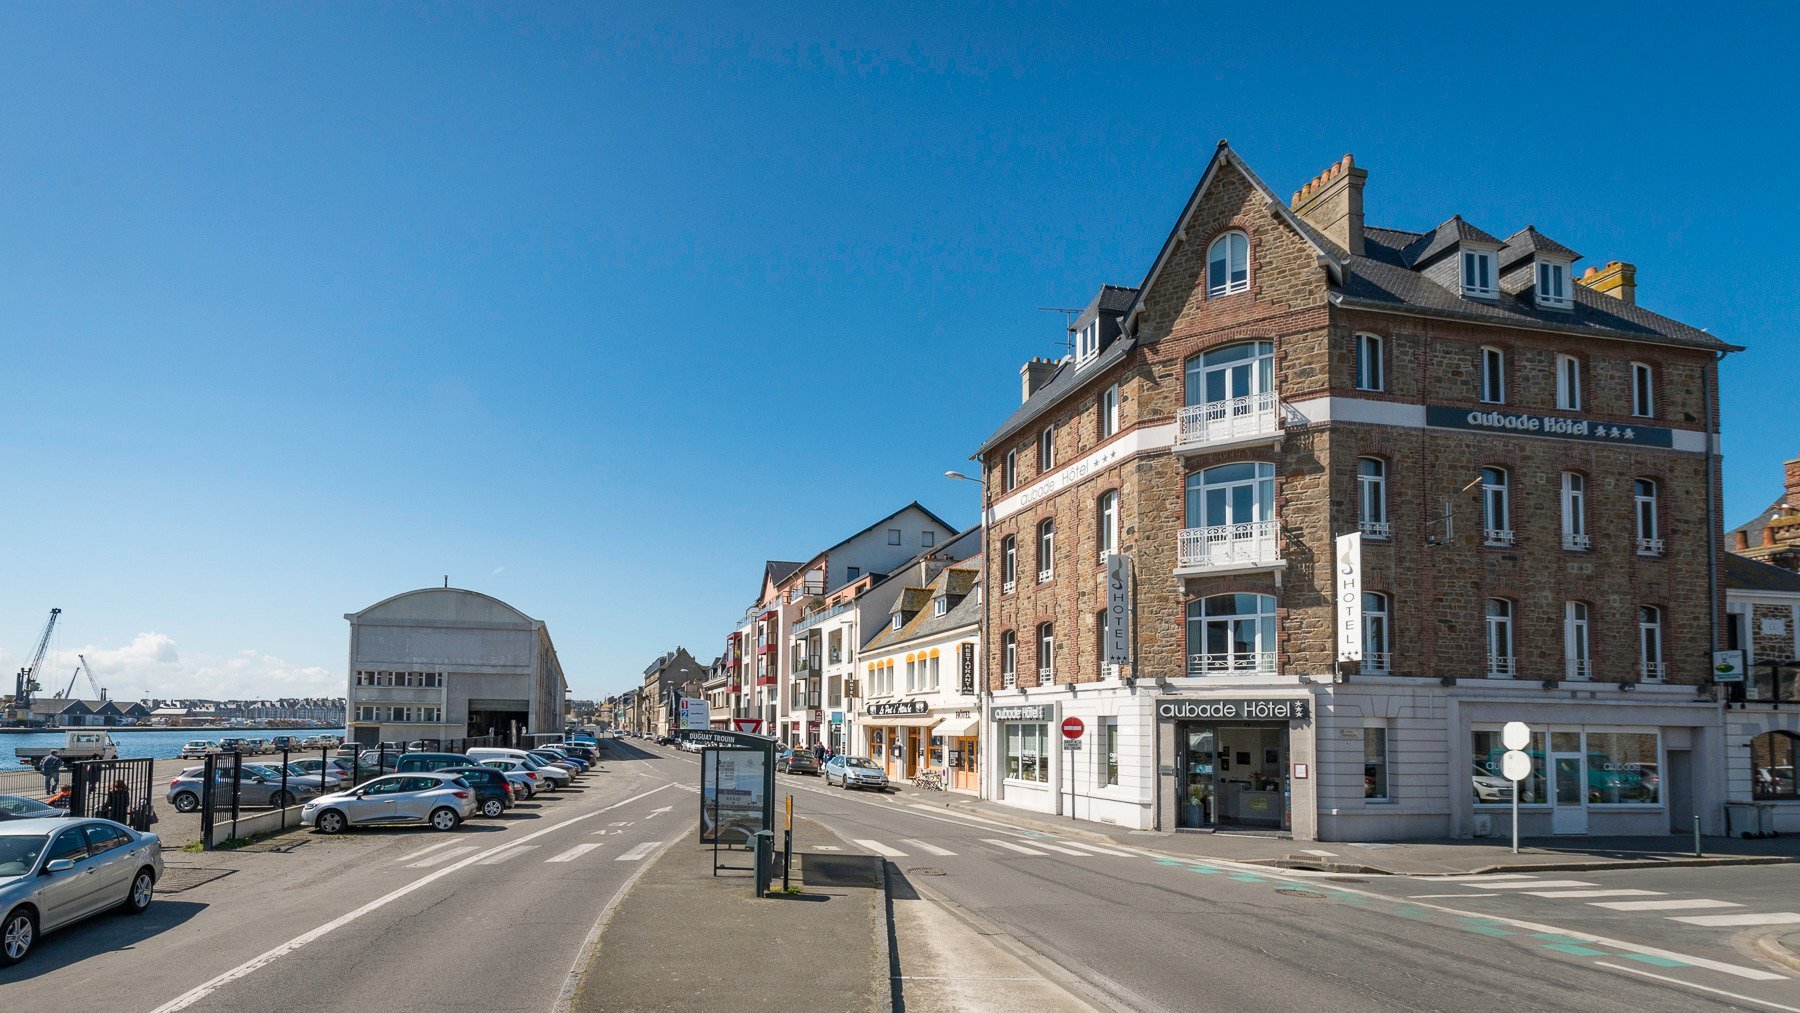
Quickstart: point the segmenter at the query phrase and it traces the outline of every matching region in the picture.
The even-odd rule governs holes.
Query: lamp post
[[[983,562],[980,587],[982,596],[979,629],[980,663],[978,669],[980,680],[980,693],[978,737],[979,748],[985,749],[990,746],[986,732],[991,704],[991,695],[986,660],[991,647],[989,639],[989,607],[986,601],[986,588],[992,581],[992,569],[989,560],[988,518],[989,514],[984,481],[950,469],[943,474],[947,479],[971,482],[980,489],[980,514],[979,527],[983,553]],[[978,797],[987,799],[988,765],[978,760],[978,768],[982,774],[978,781]]]

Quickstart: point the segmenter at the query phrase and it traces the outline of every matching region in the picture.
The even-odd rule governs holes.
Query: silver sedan
[[[131,914],[143,913],[152,901],[154,885],[164,872],[159,839],[155,833],[139,833],[110,820],[57,817],[0,821],[0,912],[0,966],[18,963],[29,954],[41,934],[120,905]]]

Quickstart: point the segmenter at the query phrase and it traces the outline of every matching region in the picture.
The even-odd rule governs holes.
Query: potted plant
[[[1202,826],[1210,823],[1209,811],[1213,788],[1208,784],[1193,784],[1189,786],[1184,806],[1184,822],[1191,826]]]

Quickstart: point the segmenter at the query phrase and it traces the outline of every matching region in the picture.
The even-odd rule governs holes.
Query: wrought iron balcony
[[[1515,544],[1515,538],[1514,531],[1509,528],[1483,528],[1484,544],[1489,546],[1510,547]]]
[[[1565,549],[1573,551],[1587,551],[1591,549],[1592,543],[1591,537],[1584,533],[1563,532],[1563,545]]]
[[[1660,556],[1664,554],[1665,544],[1663,539],[1659,537],[1652,538],[1639,536],[1636,540],[1636,552],[1641,555]]]
[[[1592,659],[1580,658],[1565,658],[1565,679],[1573,681],[1578,680],[1584,681],[1592,678]]]
[[[1283,435],[1282,404],[1273,391],[1183,407],[1177,414],[1177,432],[1173,449],[1178,454],[1217,450],[1232,447],[1279,443]]]
[[[1365,652],[1360,663],[1360,670],[1362,674],[1371,675],[1389,674],[1392,669],[1392,654],[1388,652]]]
[[[1517,673],[1516,657],[1495,655],[1489,654],[1487,661],[1487,668],[1488,676],[1492,678],[1515,678]]]
[[[1276,670],[1276,652],[1256,652],[1200,653],[1188,655],[1188,674],[1194,676],[1206,676],[1226,674],[1274,674]]]
[[[1662,681],[1666,674],[1666,663],[1661,661],[1645,661],[1640,663],[1640,678],[1646,681]]]
[[[1392,536],[1392,527],[1391,522],[1383,520],[1379,521],[1369,520],[1364,520],[1359,523],[1360,533],[1367,539],[1380,540],[1390,540]]]
[[[1184,529],[1179,533],[1177,574],[1188,576],[1214,572],[1273,570],[1285,565],[1281,555],[1281,528],[1279,522],[1272,520]]]

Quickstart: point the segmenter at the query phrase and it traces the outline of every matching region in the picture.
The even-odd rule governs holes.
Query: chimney
[[[1734,542],[1732,551],[1741,553],[1748,548],[1748,532],[1740,529],[1734,532]]]
[[[1625,303],[1635,305],[1635,265],[1612,260],[1603,268],[1590,266],[1579,280],[1582,285],[1598,293],[1609,295]]]
[[[1020,373],[1022,381],[1022,394],[1021,403],[1029,400],[1043,385],[1056,369],[1056,361],[1048,358],[1033,357],[1021,367]]]
[[[1368,173],[1354,164],[1353,155],[1347,154],[1293,194],[1291,209],[1302,219],[1353,255],[1364,255],[1363,231],[1364,227],[1363,193]]]

